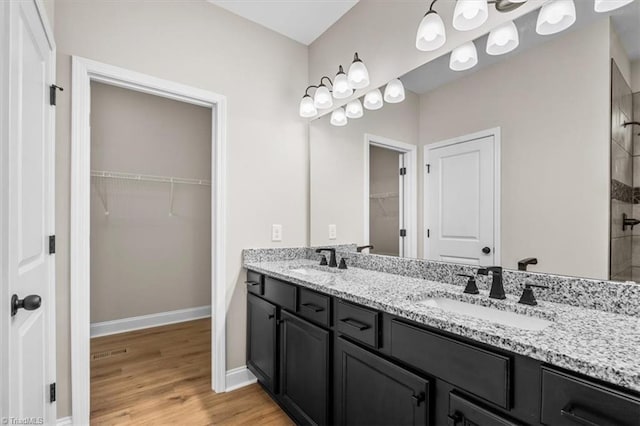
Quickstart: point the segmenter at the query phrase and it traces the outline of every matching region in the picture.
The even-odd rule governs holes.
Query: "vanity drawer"
[[[640,399],[622,393],[591,382],[543,367],[542,372],[542,393],[541,422],[546,425],[566,424],[571,425],[621,425],[637,426],[640,422]]]
[[[429,374],[438,377],[475,395],[506,409],[511,408],[510,399],[510,365],[511,361],[509,357],[469,345],[422,329],[396,320],[392,320],[391,327],[391,355],[396,358]]]
[[[486,426],[517,426],[522,424],[517,423],[468,400],[461,395],[454,391],[449,394],[449,402],[448,425],[453,426],[479,425]]]
[[[292,285],[270,277],[265,277],[263,297],[268,300],[292,312],[295,312],[296,304],[296,287]]]
[[[320,294],[304,288],[299,288],[299,297],[298,312],[299,316],[312,321],[328,328],[330,324],[330,297]]]
[[[379,348],[379,329],[380,315],[377,311],[355,305],[338,299],[335,304],[336,316],[335,326],[339,332],[375,348]]]
[[[264,276],[256,272],[252,271],[247,271],[247,278],[245,282],[247,286],[247,292],[258,295],[262,295],[264,291]]]

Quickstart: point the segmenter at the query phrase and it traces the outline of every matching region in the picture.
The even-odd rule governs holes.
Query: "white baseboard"
[[[242,366],[234,369],[228,370],[226,373],[226,391],[229,392],[257,382],[256,377],[248,370],[246,366]]]
[[[160,313],[146,315],[116,320],[94,323],[90,324],[90,335],[92,338],[142,329],[166,325],[198,319],[203,318],[211,317],[211,305],[184,309]]]
[[[73,425],[72,418],[70,417],[65,417],[57,419],[56,424],[56,426],[66,426]]]

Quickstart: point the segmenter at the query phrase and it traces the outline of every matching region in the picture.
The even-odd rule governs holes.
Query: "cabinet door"
[[[428,381],[380,357],[339,337],[336,341],[336,355],[335,366],[337,379],[335,389],[337,397],[336,402],[337,423],[344,425],[427,425],[430,417],[429,408],[430,401]]]
[[[330,339],[330,332],[282,310],[281,317],[282,321],[281,338],[281,397],[284,404],[300,424],[328,424]]]
[[[265,387],[275,393],[277,389],[276,375],[277,371],[277,338],[276,313],[276,306],[251,294],[247,294],[247,363],[248,369],[252,372]]]

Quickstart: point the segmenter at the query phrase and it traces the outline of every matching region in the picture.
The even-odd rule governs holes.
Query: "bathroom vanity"
[[[261,384],[298,424],[518,425],[529,424],[637,425],[640,420],[640,368],[636,351],[640,340],[637,319],[630,316],[544,301],[535,307],[520,305],[513,294],[503,301],[489,299],[486,289],[475,295],[464,295],[462,285],[453,285],[359,268],[340,269],[318,266],[315,259],[295,259],[276,261],[247,261],[247,365]],[[434,302],[450,300],[511,314],[515,325],[500,324],[500,314],[493,320],[457,312]],[[520,316],[531,320],[519,323]]]

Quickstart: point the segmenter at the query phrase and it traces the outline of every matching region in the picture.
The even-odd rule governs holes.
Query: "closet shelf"
[[[202,179],[194,179],[166,176],[149,175],[129,173],[105,171],[91,170],[91,176],[95,177],[128,180],[165,183],[178,184],[211,186],[211,181]]]
[[[385,193],[378,193],[370,194],[370,199],[385,199],[390,198],[399,197],[399,193],[397,192],[387,192]]]

